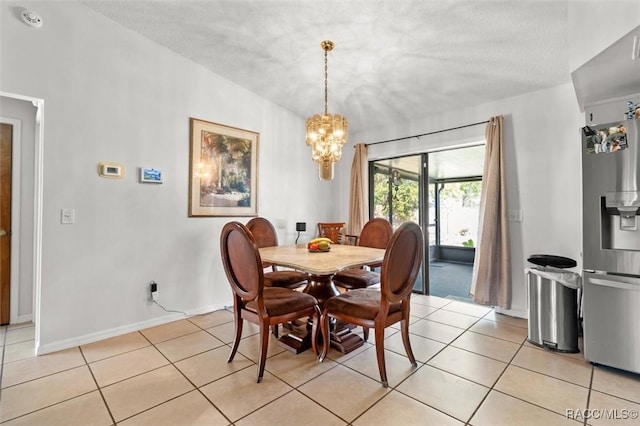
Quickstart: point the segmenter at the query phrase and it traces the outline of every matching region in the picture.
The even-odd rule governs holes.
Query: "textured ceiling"
[[[442,111],[450,111],[570,82],[567,39],[567,0],[327,0],[321,1],[267,0],[151,1],[77,0],[83,4],[128,28],[303,117],[324,111],[324,54],[320,46],[321,40],[330,39],[337,45],[329,55],[329,112],[347,115],[351,133],[364,126],[375,127],[401,120],[422,117]]]

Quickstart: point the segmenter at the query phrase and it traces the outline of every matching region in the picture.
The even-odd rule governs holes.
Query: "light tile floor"
[[[390,388],[380,387],[374,344],[368,343],[346,356],[332,349],[324,363],[318,363],[311,350],[296,356],[279,346],[272,335],[263,383],[255,384],[259,343],[256,327],[248,324],[234,362],[226,363],[233,334],[232,313],[223,310],[34,358],[34,325],[18,325],[0,328],[2,363],[0,401],[0,422],[4,425],[333,425],[515,425],[640,424],[636,416],[640,410],[640,377],[586,363],[580,354],[556,354],[527,343],[526,320],[503,316],[488,308],[435,297],[413,295],[410,333],[418,367],[413,369],[407,360],[397,328],[387,329],[385,347]]]

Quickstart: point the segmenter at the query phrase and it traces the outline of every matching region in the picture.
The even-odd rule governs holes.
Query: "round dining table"
[[[310,251],[305,244],[297,244],[259,248],[261,260],[278,266],[294,269],[306,273],[308,277],[308,285],[303,290],[317,299],[321,309],[326,300],[340,293],[331,278],[337,273],[345,269],[383,261],[385,250],[381,249],[357,246],[333,244],[328,251]],[[348,327],[334,327],[331,336],[331,346],[344,353],[348,353],[361,345],[365,342],[358,336],[350,332]],[[291,333],[280,338],[279,343],[288,350],[298,353],[310,347],[310,334],[307,329],[307,334],[301,336]]]

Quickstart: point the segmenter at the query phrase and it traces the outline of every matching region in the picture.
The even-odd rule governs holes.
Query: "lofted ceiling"
[[[329,112],[347,115],[351,134],[364,126],[372,128],[501,99],[570,82],[567,31],[567,0],[326,0],[322,1],[280,0],[168,0],[160,1],[76,0],[91,9],[304,118],[324,110],[324,54],[319,42],[329,39],[337,45],[328,57]]]

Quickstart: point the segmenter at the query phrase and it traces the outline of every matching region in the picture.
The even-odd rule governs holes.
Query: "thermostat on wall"
[[[107,178],[120,179],[124,177],[125,170],[124,165],[119,163],[109,162],[101,162],[98,166],[98,172],[99,176]]]

